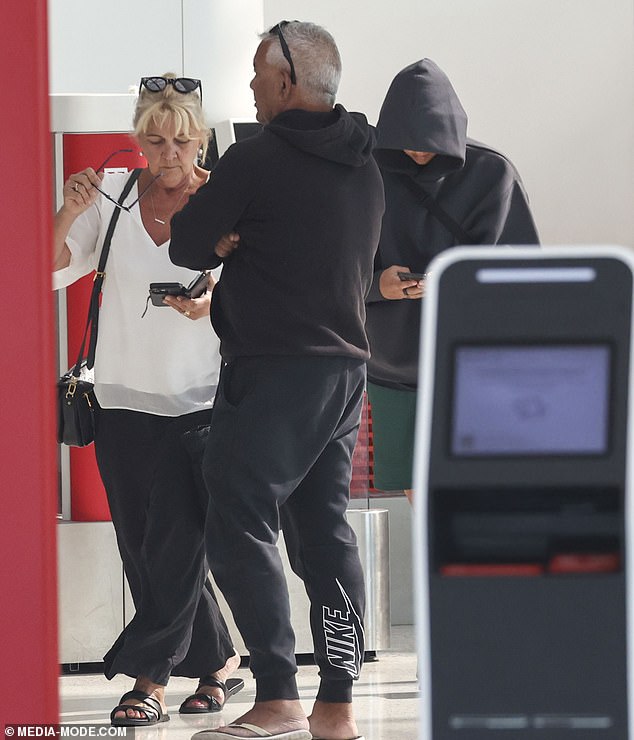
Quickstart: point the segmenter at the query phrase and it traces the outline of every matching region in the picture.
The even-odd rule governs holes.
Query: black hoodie
[[[373,131],[362,114],[350,113],[338,104],[331,112],[319,113],[293,109],[277,115],[258,135],[229,147],[209,180],[172,219],[169,253],[173,263],[199,270],[219,264],[213,250],[220,237],[234,230],[240,235],[239,246],[225,262],[220,280],[213,292],[211,315],[213,325],[221,341],[221,354],[225,360],[240,356],[277,355],[330,355],[368,359],[364,299],[371,283],[384,203],[381,175],[371,155],[375,141]]]
[[[424,272],[433,256],[460,243],[436,217],[421,205],[421,197],[407,183],[413,180],[423,187],[450,216],[470,235],[472,244],[538,244],[539,239],[520,178],[512,163],[499,152],[466,137],[467,116],[448,78],[432,61],[425,59],[407,67],[396,76],[388,91],[377,122],[378,140],[374,156],[380,166],[385,188],[386,208],[375,266],[375,274],[367,305],[367,327],[371,348],[367,375],[372,382],[394,388],[416,388],[421,305],[418,300],[386,300],[379,294],[378,283],[381,272],[392,265],[403,265],[415,272]],[[427,165],[419,166],[404,153],[404,149],[437,154]]]

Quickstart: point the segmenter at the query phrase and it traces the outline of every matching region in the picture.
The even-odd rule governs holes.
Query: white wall
[[[162,0],[156,3],[149,0],[95,2],[84,0],[48,0],[49,26],[50,92],[55,93],[127,93],[130,88],[137,90],[141,76],[158,75],[168,71],[201,79],[203,84],[203,104],[210,124],[228,117],[254,117],[253,97],[248,85],[253,74],[252,58],[263,24],[262,0]]]
[[[469,134],[504,151],[517,165],[528,191],[544,243],[619,243],[634,247],[634,0],[396,0],[370,3],[359,0],[264,0],[264,20],[267,27],[284,18],[315,21],[329,28],[340,48],[345,68],[338,100],[351,109],[363,110],[374,123],[391,78],[406,65],[423,57],[433,58],[450,77],[470,117]]]
[[[248,84],[253,76],[253,53],[259,42],[258,35],[263,31],[263,13],[261,0],[184,0],[183,24],[184,28],[184,66],[189,70],[191,75],[202,79],[205,89],[203,103],[210,122],[214,123],[229,117],[255,119],[254,100]]]
[[[48,0],[49,41],[49,77],[50,91],[54,93],[127,93],[130,86],[138,85],[140,77],[170,71],[183,73],[182,28],[181,0],[162,0],[159,4],[147,1],[109,0],[105,2],[94,2],[90,0]]]

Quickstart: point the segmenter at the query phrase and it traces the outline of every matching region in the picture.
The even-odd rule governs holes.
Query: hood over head
[[[377,127],[378,139],[374,157],[382,168],[409,173],[417,179],[434,180],[463,167],[465,158],[466,144],[467,116],[450,81],[443,71],[432,60],[424,59],[410,65],[397,74],[390,86],[380,111]],[[418,165],[403,153],[404,149],[425,152],[434,152],[437,156],[425,166]]]
[[[349,112],[338,103],[332,111],[324,112],[315,112],[297,109],[289,110],[278,115],[267,125],[267,129],[296,148],[327,160],[350,166],[362,166],[370,159],[376,141],[374,131],[363,114]]]

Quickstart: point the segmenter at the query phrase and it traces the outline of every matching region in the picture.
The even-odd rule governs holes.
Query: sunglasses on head
[[[152,77],[142,77],[140,82],[139,91],[140,94],[142,86],[151,93],[160,92],[166,89],[167,85],[171,85],[175,91],[184,94],[190,93],[198,89],[200,90],[200,96],[202,101],[202,85],[200,79],[184,77],[174,78],[168,78],[160,76],[154,76]]]
[[[290,23],[286,20],[278,23],[269,30],[269,34],[277,34],[283,54],[290,67],[290,74],[291,84],[295,85],[297,82],[295,70],[289,47],[283,35],[282,29]]]

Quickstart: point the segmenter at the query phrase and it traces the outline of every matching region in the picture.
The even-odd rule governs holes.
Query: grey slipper
[[[247,723],[233,723],[225,726],[226,729],[232,728],[249,730],[254,733],[254,738],[267,738],[270,740],[312,740],[312,734],[307,730],[297,730],[288,732],[276,733],[271,733],[258,726]],[[227,732],[221,732],[219,728],[215,730],[206,730],[196,733],[193,737],[199,740],[227,740],[227,738],[241,738],[241,740],[252,740],[247,736],[237,735]]]

